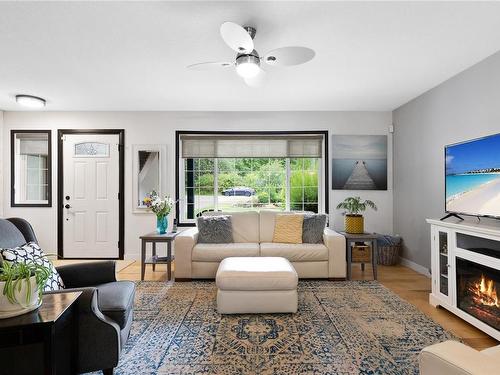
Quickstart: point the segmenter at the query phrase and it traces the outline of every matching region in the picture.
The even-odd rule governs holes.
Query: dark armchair
[[[133,317],[133,305],[135,289],[135,283],[128,281],[115,281],[115,261],[98,261],[84,263],[64,265],[57,268],[65,285],[65,291],[78,290],[83,292],[77,301],[79,313],[78,318],[78,372],[82,373],[100,370],[106,375],[113,373],[113,368],[117,366],[121,351],[129,335]],[[0,248],[10,248],[23,245],[28,242],[37,240],[32,227],[26,220],[18,218],[0,219]],[[60,293],[60,291],[48,292],[51,293]]]

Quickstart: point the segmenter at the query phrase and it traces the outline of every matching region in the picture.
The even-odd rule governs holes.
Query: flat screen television
[[[445,179],[446,211],[449,213],[500,218],[500,133],[497,134],[456,144],[445,146]]]

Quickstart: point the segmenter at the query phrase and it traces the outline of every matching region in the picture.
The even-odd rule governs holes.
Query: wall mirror
[[[11,130],[11,207],[51,207],[52,203],[51,184],[51,130]]]
[[[166,145],[133,145],[133,211],[137,213],[148,213],[149,211],[144,203],[144,199],[148,193],[154,190],[161,195],[165,194],[166,190],[165,183],[166,153]]]

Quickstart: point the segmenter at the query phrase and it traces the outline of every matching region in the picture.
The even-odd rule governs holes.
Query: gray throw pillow
[[[310,243],[314,244],[323,243],[323,234],[326,223],[327,216],[324,214],[304,214],[303,229],[303,234],[302,239],[303,243]]]
[[[197,225],[199,233],[198,238],[198,243],[233,243],[232,223],[230,215],[218,215],[216,216],[202,216],[197,219]]]

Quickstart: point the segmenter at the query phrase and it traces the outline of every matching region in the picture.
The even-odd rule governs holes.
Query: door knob
[[[67,203],[64,207],[67,209],[71,208],[72,207],[68,204]]]

